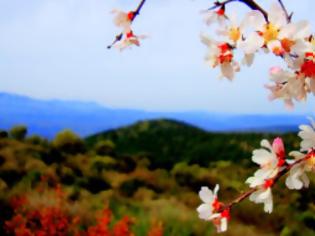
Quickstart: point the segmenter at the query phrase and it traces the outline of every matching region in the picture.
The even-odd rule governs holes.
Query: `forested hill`
[[[175,163],[183,161],[190,163],[197,163],[204,166],[208,166],[210,162],[221,160],[230,160],[234,161],[249,160],[253,149],[259,148],[260,142],[263,138],[271,139],[279,135],[276,134],[246,133],[217,133],[207,132],[193,126],[181,122],[170,120],[153,120],[151,121],[142,121],[130,126],[114,130],[103,132],[89,137],[85,140],[89,146],[95,145],[97,142],[101,142],[105,140],[110,140],[116,145],[115,149],[119,154],[146,155],[150,160],[151,164],[157,167],[171,168]],[[282,135],[287,145],[291,150],[293,145],[296,149],[299,144],[299,140],[296,135],[292,133]]]

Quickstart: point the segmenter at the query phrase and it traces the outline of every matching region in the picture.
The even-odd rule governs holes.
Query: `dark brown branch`
[[[146,1],[147,0],[141,0],[141,1],[136,9],[137,10],[132,11],[133,15],[133,18],[131,20],[132,23],[135,19],[140,13],[140,12]],[[116,35],[115,39],[112,43],[112,44],[106,47],[109,49],[111,49],[113,45],[114,45],[122,39],[123,35],[123,33],[119,33],[121,34]]]
[[[215,2],[214,6],[209,9],[210,10],[216,9],[217,8],[222,7],[232,2],[240,2],[246,5],[251,9],[253,10],[257,10],[261,12],[266,20],[267,22],[268,20],[268,15],[266,11],[259,5],[253,0],[225,0],[227,1],[219,2]]]
[[[107,49],[111,49],[112,47],[113,46],[122,39],[123,35],[123,33],[118,34],[120,35],[116,35],[115,39],[112,43],[112,44],[107,46]]]
[[[140,14],[140,12],[142,8],[146,1],[147,0],[141,0],[141,1],[137,8],[134,12],[134,14],[135,16]],[[135,17],[131,20],[133,21],[135,18]]]

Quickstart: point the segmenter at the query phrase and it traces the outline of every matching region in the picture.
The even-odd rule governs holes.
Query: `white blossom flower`
[[[204,202],[197,208],[197,210],[199,214],[199,218],[203,219],[204,220],[210,220],[212,219],[216,209],[215,208],[215,204],[213,204],[217,202],[217,193],[219,189],[219,185],[216,185],[214,189],[214,191],[212,191],[207,187],[202,187],[200,191],[199,190],[199,195],[200,199]]]
[[[239,48],[244,51],[244,52],[247,56],[249,54],[253,54],[255,53],[261,48],[264,46],[264,41],[262,37],[260,36],[255,32],[252,33],[238,44],[238,48]]]
[[[248,28],[252,28],[256,31],[252,33],[247,37],[245,39],[241,44],[240,42],[240,47],[246,54],[250,54],[254,53],[259,49],[265,46],[275,52],[279,53],[281,52],[276,50],[281,49],[281,43],[282,42],[278,41],[279,37],[279,33],[283,27],[287,25],[287,18],[279,4],[273,4],[268,14],[268,23],[261,12],[257,10],[253,10],[246,15],[244,21],[244,27]]]
[[[238,48],[239,48],[243,51],[245,55],[243,59],[243,64],[250,66],[253,62],[254,56],[258,49],[260,49],[264,44],[264,40],[255,32],[253,32],[246,38],[238,43]]]
[[[119,42],[115,44],[115,47],[121,51],[127,48],[129,48],[133,45],[140,46],[140,40],[143,39],[144,39],[148,36],[142,35],[134,35],[132,31],[128,31],[124,36],[123,39],[119,41]]]
[[[199,192],[200,199],[201,199],[203,203],[197,208],[197,212],[199,213],[199,218],[200,218],[207,221],[212,221],[216,227],[217,231],[220,232],[225,232],[227,229],[227,225],[230,215],[229,216],[229,211],[230,210],[226,209],[221,212],[220,212],[222,205],[223,204],[218,201],[217,193],[219,189],[219,185],[216,185],[213,191],[212,191],[207,187],[202,187],[200,191]]]
[[[283,26],[279,31],[277,37],[270,41],[267,45],[268,49],[276,55],[288,57],[291,57],[291,54],[298,55],[302,55],[307,51],[309,47],[305,40],[305,39],[311,35],[310,24],[306,21],[301,21],[296,23],[290,23]]]
[[[308,187],[310,182],[309,178],[307,177],[306,172],[315,171],[315,130],[314,132],[315,127],[315,123],[313,119],[309,118],[312,125],[301,125],[299,135],[303,139],[300,145],[302,152],[294,151],[290,153],[290,156],[294,157],[294,160],[288,160],[293,163],[299,162],[292,167],[286,180],[286,184],[289,189],[300,189],[304,187]],[[301,153],[305,151],[308,153]]]
[[[259,204],[259,203],[263,203],[264,205],[264,211],[268,213],[271,213],[273,210],[273,201],[271,188],[273,184],[273,180],[271,179],[269,180],[265,180],[263,184],[257,188],[259,189],[257,190],[250,195],[249,198],[252,201]]]
[[[298,55],[302,55],[308,51],[309,47],[305,40],[307,38],[311,35],[311,28],[309,22],[305,21],[299,21],[301,22],[294,23],[290,23],[284,26],[280,31],[278,37],[279,41],[281,45],[281,49],[283,53],[292,53]]]
[[[200,13],[205,14],[204,20],[207,25],[209,26],[215,23],[217,23],[221,26],[223,26],[227,18],[225,15],[225,11],[224,8],[221,8],[215,11],[211,10],[209,10],[203,11]]]
[[[221,74],[221,76],[226,78],[230,80],[233,80],[234,76],[236,71],[237,73],[240,69],[239,64],[233,59],[234,57],[233,51],[231,47],[228,43],[224,42],[219,42],[212,39],[203,35],[201,35],[201,39],[204,44],[208,47],[208,53],[205,59],[207,64],[214,68],[218,66],[220,66]]]
[[[228,24],[218,30],[217,29],[217,34],[224,37],[224,40],[231,45],[235,47],[238,47],[238,43],[242,40],[243,28],[243,24],[238,21],[237,16],[236,14],[231,14],[228,18],[227,23],[228,21]]]
[[[294,189],[298,190],[309,186],[310,181],[305,172],[310,171],[313,167],[314,169],[314,163],[311,162],[315,160],[307,160],[295,165],[290,169],[289,174],[285,181],[286,185],[289,189]],[[300,152],[294,151],[289,154],[289,155],[294,157],[296,162],[297,161],[298,161],[304,158],[305,158],[306,155]]]
[[[253,177],[249,177],[246,181],[252,188],[263,184],[265,180],[275,177],[285,163],[285,151],[283,143],[281,138],[276,138],[272,145],[266,140],[261,140],[261,145],[263,148],[253,151],[252,161],[259,165],[260,165],[260,169],[256,171]]]
[[[285,103],[288,108],[293,108],[293,99],[297,101],[302,101],[306,99],[308,92],[313,90],[313,82],[311,79],[307,78],[301,73],[293,73],[289,71],[286,71],[278,67],[273,67],[270,71],[270,77],[274,84],[275,85],[266,85],[266,88],[271,91],[270,100],[278,99],[282,99]]]
[[[302,141],[300,145],[301,147],[301,151],[308,151],[315,148],[315,130],[314,132],[315,127],[315,123],[311,118],[311,125],[302,125],[299,127],[301,131],[300,131],[298,135],[302,138]]]
[[[114,24],[118,27],[124,28],[123,29],[123,31],[126,32],[131,31],[131,24],[134,17],[134,13],[132,12],[124,12],[120,10],[116,9],[115,9],[111,11],[113,12],[111,13],[115,14],[114,20]]]
[[[285,163],[285,150],[283,142],[281,138],[275,138],[272,145],[266,140],[261,140],[261,146],[263,148],[253,151],[252,161],[260,165],[260,169],[255,172],[254,176],[248,178],[246,181],[250,186],[252,188],[258,188],[250,196],[250,200],[256,203],[263,203],[265,212],[271,213],[273,209],[273,205],[272,194],[271,188],[273,184],[273,179],[281,170]]]
[[[212,220],[212,221],[215,226],[218,233],[221,233],[227,231],[228,223],[229,218],[230,220],[230,213],[229,209],[225,209],[227,210],[222,211],[217,217]]]

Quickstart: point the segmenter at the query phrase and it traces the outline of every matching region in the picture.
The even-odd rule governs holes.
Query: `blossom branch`
[[[141,0],[141,1],[136,9],[137,10],[131,11],[132,15],[131,19],[130,20],[131,24],[135,19],[140,13],[140,12],[144,5],[146,1],[147,0]],[[121,40],[123,36],[123,32],[117,35],[116,36],[113,42],[106,48],[111,49],[113,45],[114,45]]]
[[[227,209],[230,209],[235,205],[241,202],[247,198],[254,192],[256,191],[256,188],[252,188],[247,191],[243,193],[234,200],[232,201],[223,208]]]
[[[203,203],[197,209],[200,218],[207,221],[211,221],[216,226],[217,232],[225,232],[230,218],[230,212],[234,206],[248,198],[251,201],[259,204],[264,203],[264,212],[271,213],[273,209],[272,187],[284,176],[288,174],[285,183],[288,188],[298,190],[309,186],[310,181],[305,173],[311,171],[315,171],[315,121],[311,120],[311,126],[305,125],[301,125],[299,135],[303,140],[300,145],[300,151],[292,151],[289,155],[295,159],[286,159],[286,153],[283,141],[280,137],[275,138],[272,143],[265,139],[261,141],[261,148],[253,151],[252,161],[261,167],[256,171],[253,176],[248,178],[246,182],[250,187],[247,191],[242,193],[233,200],[227,203],[219,201],[218,195],[219,186],[218,183],[212,191],[207,187],[202,187],[199,192],[199,196]]]
[[[291,164],[286,164],[284,168],[273,178],[271,179],[273,183],[273,185],[282,177],[288,173],[293,167],[315,156],[315,152],[313,149],[309,154],[305,155],[305,157],[298,160]],[[229,203],[222,206],[221,211],[223,211],[227,209],[229,210],[235,205],[241,202],[249,197],[253,192],[257,191],[258,188],[256,186],[255,188],[251,188],[247,191],[243,193],[234,200],[233,200]]]

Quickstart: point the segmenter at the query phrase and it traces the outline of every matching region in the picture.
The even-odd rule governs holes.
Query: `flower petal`
[[[208,204],[202,204],[197,208],[197,212],[199,213],[199,218],[205,220],[209,220],[212,214],[212,206]]]
[[[214,195],[212,191],[207,187],[202,187],[200,191],[199,192],[199,196],[201,200],[205,203],[209,204],[213,204],[212,203],[214,199]]]
[[[279,3],[276,3],[272,4],[271,8],[268,14],[268,19],[271,23],[279,28],[280,28],[287,24],[288,23],[287,20],[286,16],[282,8]]]
[[[254,53],[264,45],[264,39],[255,32],[253,32],[244,40],[240,42],[239,43],[238,45],[240,49],[244,51],[245,54],[252,54]]]
[[[234,76],[234,69],[232,65],[230,64],[232,63],[225,63],[221,64],[221,68],[220,66],[221,70],[222,76],[230,80],[233,80]]]
[[[266,22],[266,21],[263,15],[260,11],[254,10],[252,11],[251,11],[247,14],[246,15],[243,20],[241,24],[241,28],[243,29],[248,28],[252,28],[257,31],[262,31]]]

